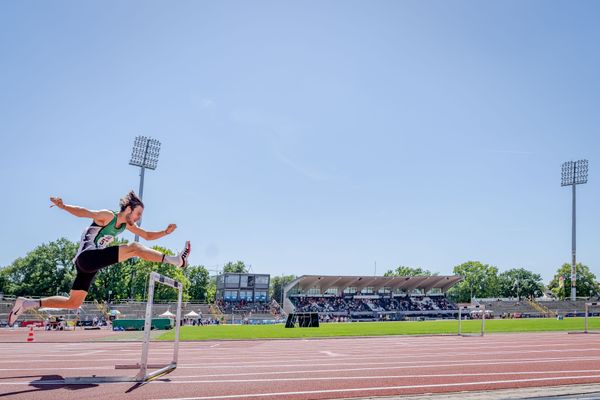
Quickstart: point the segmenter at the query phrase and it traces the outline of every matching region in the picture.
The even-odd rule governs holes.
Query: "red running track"
[[[131,383],[112,383],[82,386],[77,385],[65,386],[60,380],[67,377],[134,375],[134,371],[113,369],[115,364],[130,364],[139,361],[141,342],[25,343],[26,331],[22,331],[23,341],[10,343],[0,341],[0,397],[19,399],[59,398],[64,399],[98,398],[102,400],[125,399],[330,399],[471,391],[595,383],[600,383],[600,335],[570,335],[565,333],[515,334],[496,334],[483,337],[455,337],[451,336],[356,338],[297,340],[181,342],[178,368],[171,374],[141,386]],[[168,362],[172,352],[172,342],[151,342],[149,362]]]

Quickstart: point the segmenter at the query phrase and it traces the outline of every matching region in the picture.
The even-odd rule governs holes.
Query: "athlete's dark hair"
[[[120,206],[121,210],[119,211],[123,212],[128,206],[131,207],[131,210],[134,210],[136,206],[140,206],[144,209],[144,205],[140,198],[136,195],[134,191],[132,190],[124,197],[120,200]]]

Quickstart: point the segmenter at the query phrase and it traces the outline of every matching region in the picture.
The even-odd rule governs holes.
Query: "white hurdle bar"
[[[587,334],[591,333],[598,334],[600,333],[600,332],[596,331],[589,332],[588,328],[589,308],[589,307],[594,306],[600,306],[600,302],[593,302],[591,303],[586,303],[585,306],[585,314],[584,333]]]
[[[477,306],[469,307],[465,307],[461,308],[459,305],[458,310],[458,335],[461,336],[471,336],[473,335],[468,335],[462,334],[461,329],[461,325],[462,315],[461,310],[481,310],[481,323],[482,321],[480,336],[484,336],[485,328],[485,324],[486,312],[485,305],[479,305]]]
[[[90,384],[116,382],[135,382],[142,383],[147,382],[169,373],[176,369],[178,360],[181,316],[183,286],[180,282],[152,271],[149,277],[148,297],[145,315],[144,335],[144,339],[141,358],[140,362],[136,364],[115,365],[115,369],[139,369],[138,373],[133,377],[119,376],[102,376],[67,378],[63,379],[65,384]],[[172,361],[168,364],[147,364],[149,350],[150,336],[152,325],[152,315],[154,292],[156,282],[160,283],[178,290],[178,299],[176,316],[174,349]],[[157,370],[148,373],[148,369],[153,369],[158,368]]]

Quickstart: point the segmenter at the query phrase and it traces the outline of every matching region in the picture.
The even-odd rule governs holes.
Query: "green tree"
[[[590,270],[588,266],[578,263],[576,266],[576,290],[578,297],[597,296],[599,293],[597,279],[595,275]],[[571,264],[564,263],[557,271],[548,287],[554,294],[556,296],[561,299],[569,298],[571,291]],[[564,279],[564,285],[560,286],[560,279],[561,275]]]
[[[399,266],[394,270],[388,270],[383,276],[427,276],[438,275],[433,273],[428,270],[418,267]]]
[[[229,262],[225,265],[223,269],[223,273],[247,273],[248,269],[243,261],[238,261],[234,263],[233,262]]]
[[[534,273],[523,268],[515,268],[504,272],[498,276],[499,293],[500,297],[533,297],[543,293],[544,286],[542,280],[541,275]]]
[[[0,269],[0,293],[12,295],[41,296],[49,296],[59,294],[65,294],[70,291],[76,272],[75,267],[72,261],[79,245],[61,237],[56,241],[40,245],[23,257],[16,260],[10,265]],[[149,273],[154,271],[182,282],[184,289],[183,300],[189,300],[190,281],[182,269],[168,264],[154,263],[138,259],[134,259],[105,268],[98,272],[91,286],[87,298],[88,302],[94,300],[103,302],[109,299],[109,290],[111,300],[130,298],[131,285],[133,285],[135,299],[141,300],[146,298]],[[177,300],[177,291],[164,285],[155,285],[155,300]],[[201,281],[203,267],[192,267],[192,273],[196,284],[191,293],[197,293],[198,287]],[[165,254],[173,255],[174,253],[167,249],[155,245],[154,249]],[[127,244],[126,240],[119,240],[115,245]],[[134,269],[135,277],[132,283],[131,278]]]
[[[297,278],[295,275],[283,275],[281,276],[271,277],[270,284],[270,289],[269,293],[271,298],[276,300],[283,307],[282,300],[282,291],[285,286]]]
[[[185,274],[190,283],[190,286],[188,292],[190,299],[205,302],[207,301],[207,291],[209,284],[210,279],[208,270],[203,266],[190,266],[185,270]]]
[[[216,298],[216,276],[212,276],[214,277],[210,277],[207,287],[206,294],[206,302],[209,303],[214,303]]]
[[[72,260],[77,250],[77,244],[61,237],[56,241],[40,245],[23,257],[17,259],[11,264],[2,270],[3,289],[5,293],[15,295],[46,296],[69,292],[74,276],[74,265]]]
[[[9,293],[11,289],[10,282],[7,271],[9,270],[6,268],[1,268],[0,271],[0,294]]]
[[[470,302],[473,297],[479,298],[498,297],[498,271],[497,267],[484,264],[478,261],[468,261],[468,262],[455,266],[453,270],[454,274],[462,276],[463,280],[449,291],[449,296],[459,302]]]

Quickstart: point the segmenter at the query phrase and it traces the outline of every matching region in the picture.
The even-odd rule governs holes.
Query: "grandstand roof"
[[[349,287],[354,287],[359,291],[364,288],[368,287],[372,287],[375,292],[384,287],[394,290],[399,289],[406,290],[421,289],[427,291],[436,288],[446,291],[463,279],[461,276],[392,276],[388,277],[376,276],[336,276],[314,275],[304,275],[289,283],[285,289],[286,292],[298,285],[301,292],[305,292],[310,289],[318,288],[322,294],[330,288],[336,287],[340,292]]]

